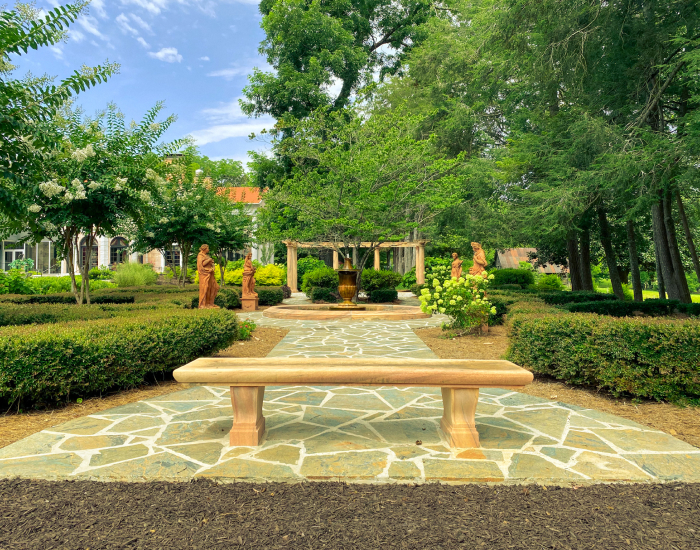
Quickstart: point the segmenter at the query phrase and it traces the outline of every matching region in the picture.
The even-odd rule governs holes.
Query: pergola
[[[339,269],[339,259],[338,244],[331,242],[301,242],[288,240],[283,242],[287,247],[287,284],[293,292],[298,292],[297,251],[298,248],[320,248],[333,250],[333,269]],[[375,247],[374,254],[374,269],[380,270],[380,249],[407,248],[416,248],[416,278],[418,284],[425,284],[425,246],[428,241],[424,240],[419,241],[407,241],[385,242],[378,245],[370,242],[361,242],[359,248],[370,248]],[[353,243],[349,248],[356,248]]]

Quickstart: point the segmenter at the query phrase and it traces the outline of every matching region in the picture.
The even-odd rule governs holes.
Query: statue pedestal
[[[257,311],[259,298],[257,297],[245,297],[241,299],[242,307],[242,311]]]

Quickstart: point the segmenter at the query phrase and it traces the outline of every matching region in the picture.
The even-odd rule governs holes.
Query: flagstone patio
[[[264,406],[268,432],[262,447],[229,447],[227,437],[233,421],[228,386],[194,386],[175,393],[114,408],[45,430],[0,450],[0,477],[142,481],[207,478],[225,481],[246,480],[362,480],[378,482],[528,482],[575,484],[617,481],[700,481],[700,450],[659,431],[605,413],[501,389],[482,389],[476,416],[481,442],[480,449],[450,450],[438,426],[443,407],[439,388],[267,387]],[[246,315],[264,326],[283,326],[291,331],[269,355],[319,357],[436,357],[411,330],[415,327],[440,325],[441,318],[396,322],[325,323],[268,319],[256,313]]]

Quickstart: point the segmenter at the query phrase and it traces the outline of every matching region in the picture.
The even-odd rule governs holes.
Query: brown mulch
[[[700,407],[692,407],[682,408],[672,404],[646,400],[635,402],[628,398],[617,398],[604,391],[589,387],[572,386],[547,376],[535,373],[535,379],[533,383],[518,391],[535,396],[598,410],[628,419],[667,433],[692,445],[700,447]],[[448,339],[440,328],[418,329],[414,331],[439,358],[480,359],[503,359],[508,347],[508,339],[507,328],[503,326],[490,327],[488,333],[481,335],[471,335]]]
[[[81,403],[72,403],[56,409],[17,413],[11,412],[0,414],[0,448],[20,440],[32,434],[77,418],[136,401],[148,399],[190,387],[186,384],[179,384],[171,378],[164,380],[154,380],[151,384],[135,389],[118,391],[110,395],[88,398]],[[250,340],[236,343],[214,356],[220,357],[265,357],[276,344],[287,334],[288,330],[258,327],[253,332]]]
[[[698,548],[700,537],[700,484],[600,485],[570,488],[537,486],[421,485],[349,485],[337,483],[263,484],[242,483],[218,485],[208,481],[189,483],[119,483],[1,480],[0,485],[0,550],[48,549],[240,549],[306,548],[313,549],[503,549],[647,549],[662,550]]]

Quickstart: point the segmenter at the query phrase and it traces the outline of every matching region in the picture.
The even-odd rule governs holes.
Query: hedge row
[[[626,393],[634,396],[681,403],[700,404],[700,323],[690,320],[686,321],[603,317],[591,314],[570,314],[562,312],[558,315],[535,316],[518,314],[511,321],[511,346],[508,353],[508,359],[524,367],[576,384],[585,384],[607,389],[616,395]]]
[[[573,303],[577,303],[599,301],[614,301],[618,300],[616,296],[612,294],[608,294],[586,291],[577,291],[571,292],[563,291],[561,292],[542,292],[541,296],[545,303],[553,305],[559,305]]]
[[[595,313],[605,315],[620,317],[631,316],[641,313],[646,315],[657,316],[671,315],[675,313],[682,313],[693,316],[700,316],[700,304],[683,304],[676,300],[649,300],[642,302],[633,302],[616,300],[614,301],[608,301],[586,302],[566,304],[565,307],[568,311],[572,312]]]
[[[387,288],[383,289],[378,289],[372,290],[369,294],[369,301],[372,303],[389,303],[393,302],[398,299],[398,293],[395,289],[391,288]]]
[[[241,307],[241,299],[242,289],[239,287],[225,287],[219,291],[214,302],[221,308],[230,309],[236,309]],[[284,287],[256,287],[255,290],[258,295],[259,305],[275,306],[284,300],[285,294]],[[196,309],[199,304],[199,296],[197,295],[191,298],[191,308]]]
[[[5,408],[20,399],[24,404],[50,403],[114,389],[138,386],[149,373],[168,372],[203,355],[208,355],[227,346],[237,338],[238,328],[236,315],[228,311],[212,310],[203,311],[169,310],[140,314],[138,319],[121,317],[110,319],[69,323],[5,328],[0,333],[0,402]]]
[[[88,307],[78,307],[60,304],[21,305],[9,304],[0,305],[0,326],[11,326],[65,322],[111,318],[123,315],[128,315],[136,311],[142,311],[147,312],[169,307],[176,308],[176,304],[166,304],[140,304],[100,305]]]
[[[9,294],[0,296],[0,303],[23,304],[69,304],[76,305],[75,297],[69,293],[62,293],[60,294],[32,295],[13,295]],[[105,294],[107,295],[97,294],[91,296],[91,304],[121,304],[134,303],[135,299],[134,295]]]

